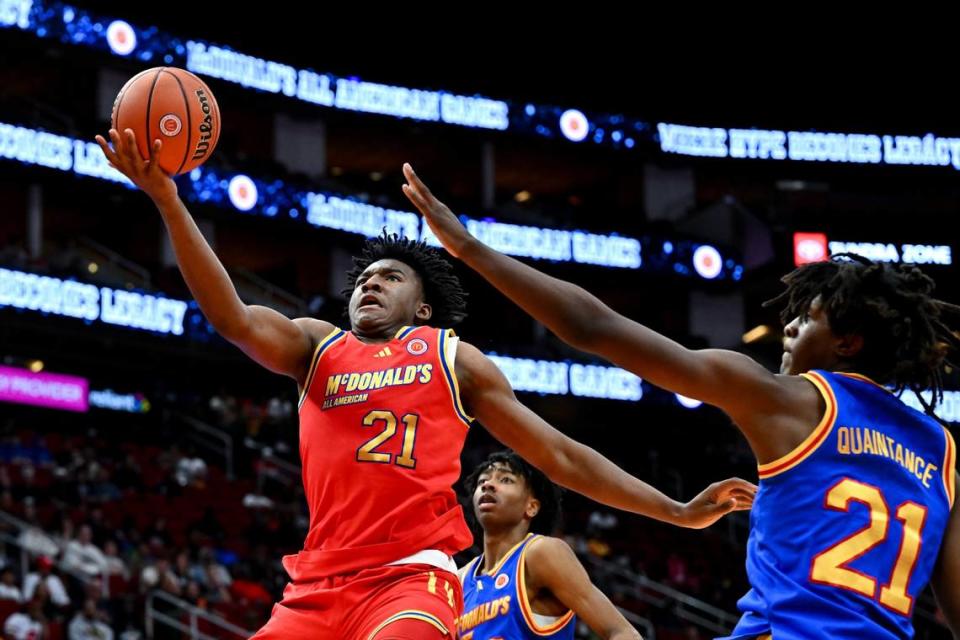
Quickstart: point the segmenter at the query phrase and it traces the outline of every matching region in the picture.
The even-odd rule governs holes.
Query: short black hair
[[[854,363],[862,373],[882,384],[891,384],[897,394],[907,389],[914,391],[927,413],[934,415],[933,408],[942,399],[944,366],[953,366],[947,355],[960,347],[960,340],[945,322],[946,317],[960,318],[960,307],[933,298],[935,282],[914,265],[878,263],[857,254],[844,253],[834,255],[827,261],[803,265],[782,278],[787,287],[781,294],[766,302],[764,306],[784,304],[780,317],[784,325],[807,312],[813,300],[819,295],[831,328],[836,335],[856,334],[864,337],[863,349],[854,357]],[[928,403],[920,393],[929,390],[934,394]]]
[[[503,450],[491,454],[487,459],[475,468],[462,484],[471,497],[478,486],[479,477],[496,464],[503,465],[524,478],[533,495],[540,503],[540,509],[530,524],[530,531],[537,534],[552,535],[559,525],[562,494],[560,488],[549,480],[541,471],[531,465],[512,450]]]
[[[424,301],[432,307],[431,325],[444,328],[457,324],[466,317],[466,301],[468,294],[463,288],[450,263],[442,257],[439,251],[422,242],[403,237],[398,234],[388,234],[384,228],[381,235],[366,242],[359,256],[353,256],[353,267],[347,274],[347,284],[341,292],[348,300],[356,286],[356,281],[366,268],[375,262],[385,259],[394,259],[407,265],[417,273],[421,280],[424,292]]]

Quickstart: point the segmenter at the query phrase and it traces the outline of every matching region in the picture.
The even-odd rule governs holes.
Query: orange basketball
[[[159,158],[160,167],[168,174],[179,175],[203,164],[211,155],[218,141],[221,127],[220,112],[215,98],[205,83],[195,75],[182,69],[170,67],[155,67],[137,74],[124,85],[114,102],[112,114],[112,127],[122,133],[127,127],[134,131],[139,152],[144,159],[148,158],[151,145],[157,138],[163,142]]]

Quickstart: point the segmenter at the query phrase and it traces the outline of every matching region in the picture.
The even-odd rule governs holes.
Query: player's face
[[[496,463],[480,474],[473,498],[474,513],[484,530],[507,528],[514,527],[535,517],[539,510],[539,502],[534,497],[524,477],[516,473],[508,466],[502,463]]]
[[[832,331],[826,313],[822,307],[821,300],[818,296],[812,302],[806,313],[794,319],[784,327],[783,355],[780,370],[780,374],[795,375],[814,369],[832,370],[839,360],[836,349],[840,340]]]
[[[415,271],[407,265],[399,261],[391,259],[383,259],[368,266],[357,279],[349,304],[349,315],[352,327],[367,335],[372,335],[393,330],[401,326],[412,325],[429,320],[431,312],[430,307],[423,302],[423,290],[421,280]]]

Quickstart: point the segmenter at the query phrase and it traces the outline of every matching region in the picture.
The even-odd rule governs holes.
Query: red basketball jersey
[[[472,537],[452,486],[460,477],[460,455],[471,419],[460,402],[454,368],[457,340],[452,330],[406,326],[389,342],[366,344],[350,332],[335,330],[317,346],[300,401],[300,450],[303,467],[303,481],[310,513],[309,529],[302,553],[286,558],[284,563],[294,580],[339,574],[393,562],[424,549],[436,549],[452,555],[472,544]]]

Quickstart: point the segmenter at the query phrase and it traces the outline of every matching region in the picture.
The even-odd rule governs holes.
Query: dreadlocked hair
[[[524,478],[533,495],[540,503],[540,508],[536,516],[531,520],[530,531],[537,534],[552,535],[559,524],[561,509],[561,490],[554,484],[539,470],[531,465],[512,450],[503,450],[490,454],[486,460],[476,467],[462,483],[468,494],[472,496],[478,485],[480,476],[497,464],[508,467],[514,473]]]
[[[431,325],[445,328],[457,324],[466,317],[466,301],[468,294],[463,288],[450,263],[436,250],[419,241],[412,240],[395,234],[388,234],[384,228],[381,235],[366,242],[359,256],[353,256],[353,267],[347,274],[347,284],[340,292],[349,299],[356,285],[356,281],[366,268],[375,262],[385,259],[394,259],[409,266],[418,274],[423,286],[424,301],[432,307]]]
[[[943,398],[943,370],[945,366],[954,367],[948,356],[960,348],[960,340],[945,322],[946,317],[960,318],[960,307],[932,298],[935,282],[914,265],[878,263],[856,254],[842,253],[834,255],[827,261],[803,265],[781,279],[787,289],[774,298],[765,302],[764,306],[784,305],[779,317],[784,324],[807,313],[813,300],[818,297],[833,332],[838,335],[859,334],[863,339],[863,347],[853,360],[859,371],[882,384],[892,385],[897,395],[908,389],[914,392],[927,413],[935,416],[933,409]],[[928,402],[922,393],[928,390],[933,393]]]

